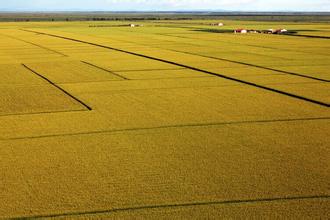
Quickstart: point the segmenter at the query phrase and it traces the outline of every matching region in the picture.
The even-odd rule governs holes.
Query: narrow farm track
[[[57,214],[40,215],[30,216],[23,216],[12,218],[13,219],[45,219],[49,218],[68,217],[101,214],[110,214],[116,212],[122,212],[143,210],[160,209],[165,209],[191,207],[201,206],[220,205],[235,205],[240,204],[263,203],[281,202],[285,201],[304,200],[318,199],[322,200],[326,200],[330,199],[330,195],[317,195],[313,196],[294,197],[272,198],[259,199],[243,200],[235,200],[221,201],[199,202],[185,203],[175,204],[153,205],[144,206],[130,207],[118,208],[103,210],[86,211],[76,212],[69,212]]]
[[[20,113],[14,113],[4,114],[0,115],[0,118],[3,117],[21,116],[28,115],[36,115],[53,114],[57,114],[66,113],[77,112],[88,111],[84,109],[82,110],[75,110],[69,109],[71,110],[63,110],[43,111],[45,112],[41,111],[36,112]]]
[[[3,34],[0,34],[7,37],[13,39],[24,42],[25,43],[35,46],[40,48],[51,52],[54,53],[58,54],[64,57],[67,57],[67,55],[55,50],[45,47],[39,44],[34,43],[26,40],[21,39],[16,37]]]
[[[62,88],[47,78],[42,75],[38,73],[34,70],[29,67],[28,65],[24,64],[21,65],[33,73],[46,81],[50,84],[58,89],[79,103],[83,106],[88,110],[90,111],[93,109],[85,103],[79,99]]]
[[[149,72],[163,70],[172,70],[174,69],[169,69],[162,68],[158,69],[145,69],[129,70],[118,70],[115,72]],[[183,68],[177,68],[177,70],[182,70],[186,68],[181,67]]]
[[[189,69],[197,71],[211,75],[216,76],[233,81],[241,83],[261,89],[273,92],[290,97],[301,100],[305,101],[322,106],[326,107],[330,107],[330,104],[301,96],[276,89],[250,82],[248,81],[242,80],[224,75],[197,68],[174,62],[162,59],[156,57],[148,56],[141,54],[120,49],[107,46],[94,43],[81,40],[77,39],[70,38],[58,35],[51,34],[35,31],[23,29],[20,29],[23,31],[55,37],[63,39],[77,42],[92,45],[98,47],[104,48],[133,55],[158,61],[165,63],[170,64]]]
[[[232,60],[222,58],[211,56],[202,55],[197,53],[187,52],[176,50],[168,49],[171,51],[178,52],[186,54],[194,55],[207,58],[229,62],[237,64],[241,64],[246,66],[260,68],[258,69],[270,70],[272,71],[290,75],[292,75],[305,78],[323,82],[330,82],[330,80],[323,79],[306,75],[297,73],[280,70],[273,68],[266,67],[249,63]]]
[[[89,65],[98,69],[100,69],[104,71],[108,72],[119,77],[120,78],[124,79],[125,80],[129,80],[129,79],[119,74],[114,73],[114,72],[98,66],[94,64],[89,63],[89,62],[84,61],[80,61],[83,63]]]
[[[208,127],[225,125],[248,124],[264,124],[271,123],[290,122],[309,121],[330,120],[330,117],[322,117],[320,118],[307,118],[287,119],[265,120],[245,121],[227,122],[215,123],[217,122],[211,123],[188,124],[169,125],[167,126],[148,127],[132,128],[112,130],[108,130],[94,131],[74,133],[60,134],[46,135],[34,136],[22,137],[10,138],[6,138],[0,139],[0,141],[13,140],[37,139],[56,137],[76,136],[96,134],[106,134],[126,132],[135,131],[144,131],[161,129],[176,128],[202,127]]]
[[[291,35],[289,34],[284,36],[299,37],[309,38],[322,39],[330,39],[330,37],[326,36],[319,36],[309,35],[297,34],[293,34]]]

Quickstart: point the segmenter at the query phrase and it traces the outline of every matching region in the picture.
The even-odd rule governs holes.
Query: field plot
[[[140,80],[147,79],[156,79],[177,78],[184,78],[205,77],[210,77],[197,71],[194,71],[186,69],[167,69],[169,70],[163,69],[165,70],[149,70],[131,71],[127,71],[125,72],[121,71],[117,73],[127,78],[128,79],[136,79],[134,80],[142,79]]]
[[[312,65],[310,66],[289,66],[279,67],[278,69],[280,70],[292,72],[299,72],[308,76],[316,77],[321,79],[330,80],[330,75],[329,71],[330,67],[329,65]]]
[[[21,31],[15,30],[3,31],[5,30],[0,30],[0,38],[1,52],[0,54],[2,58],[0,63],[19,63],[27,61],[44,60],[50,60],[59,58],[64,56],[58,53],[43,46],[37,45],[25,40],[25,36],[17,36],[17,32],[21,33]]]
[[[124,59],[119,61],[117,60],[112,62],[108,60],[103,59],[99,60],[92,60],[91,62],[97,64],[95,65],[100,65],[111,70],[116,72],[123,71],[130,71],[157,70],[164,70],[179,69],[181,68],[174,65],[168,64],[158,61],[149,60],[144,58],[131,56],[129,59]]]
[[[261,218],[328,219],[330,203],[330,139],[330,88],[329,84],[330,40],[297,36],[311,33],[327,36],[330,29],[328,23],[320,24],[228,21],[226,28],[248,27],[252,29],[264,29],[271,26],[298,30],[296,36],[218,33],[221,27],[209,26],[216,21],[145,21],[141,27],[131,28],[124,22],[42,22],[0,23],[0,219],[186,219]]]
[[[61,62],[54,62],[32,63],[28,63],[28,67],[40,73],[45,77],[56,83],[68,83],[89,82],[98,81],[117,80],[121,80],[121,78],[115,75],[110,72],[96,67],[82,62],[72,61],[65,61]]]
[[[56,112],[67,111],[84,110],[85,108],[62,92],[56,89],[49,86],[11,86],[5,87],[0,87],[1,96],[0,97],[1,102],[0,111],[0,115],[23,114],[39,113]]]
[[[14,64],[7,65],[0,65],[1,78],[0,89],[0,115],[7,115],[39,113],[69,111],[82,110],[85,108],[75,100],[56,87],[55,87],[22,65]]]
[[[1,79],[0,85],[2,86],[9,85],[33,85],[46,84],[46,82],[41,78],[32,73],[32,72],[20,64],[2,64],[4,65],[0,65]]]

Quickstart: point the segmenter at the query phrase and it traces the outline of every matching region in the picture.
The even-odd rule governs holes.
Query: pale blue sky
[[[173,10],[234,10],[263,11],[330,11],[330,0],[0,0],[0,10],[19,11],[38,11],[43,10],[54,11],[59,10],[63,11],[70,10],[92,11],[99,10],[109,11],[138,10],[156,10],[160,11]]]

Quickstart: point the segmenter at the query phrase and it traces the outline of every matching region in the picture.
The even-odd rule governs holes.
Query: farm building
[[[211,26],[224,26],[224,24],[222,23],[212,23]]]
[[[130,24],[127,26],[134,27],[143,27],[143,25],[141,24]]]
[[[277,30],[273,29],[270,29],[262,31],[262,33],[269,34],[283,34],[287,32],[287,30],[285,29],[275,29]]]
[[[237,29],[233,31],[235,32],[233,33],[239,33],[244,34],[248,32],[246,29]]]
[[[279,29],[277,30],[276,30],[272,33],[275,34],[282,34],[287,32],[287,30],[285,29]]]
[[[248,33],[255,33],[272,34],[284,34],[288,32],[288,30],[284,29],[271,29],[263,30],[247,29],[237,29],[233,31],[235,32],[233,33],[239,33],[243,34]]]

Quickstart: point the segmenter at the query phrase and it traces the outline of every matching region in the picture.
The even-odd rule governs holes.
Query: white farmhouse
[[[246,29],[237,29],[233,32],[235,33],[239,33],[244,34],[248,32]]]

